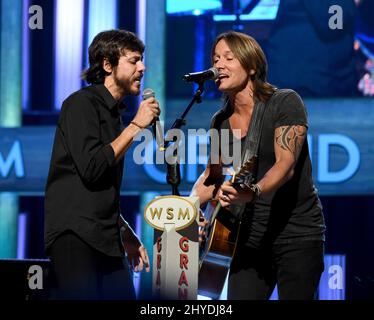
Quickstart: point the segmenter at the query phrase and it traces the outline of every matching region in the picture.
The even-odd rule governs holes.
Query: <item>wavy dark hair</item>
[[[253,83],[253,92],[255,100],[266,102],[277,88],[267,82],[267,61],[264,53],[260,46],[255,39],[243,33],[232,31],[228,31],[217,36],[212,47],[211,57],[212,65],[216,46],[220,40],[224,40],[242,66],[247,72],[249,75],[251,69],[255,70],[254,74],[250,76]]]
[[[105,57],[114,68],[118,65],[119,58],[124,54],[124,50],[139,52],[143,54],[145,47],[142,41],[132,32],[124,30],[110,30],[108,31],[103,31],[96,35],[89,47],[89,68],[82,72],[82,78],[87,82],[91,84],[98,84],[103,83],[105,78],[108,74],[103,68],[103,61]]]

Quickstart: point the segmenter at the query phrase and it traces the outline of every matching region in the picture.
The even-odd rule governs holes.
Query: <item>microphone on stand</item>
[[[216,68],[212,67],[210,69],[202,71],[191,73],[186,74],[181,78],[184,80],[188,82],[197,82],[197,83],[212,79],[213,80],[217,78],[219,74],[218,70]]]
[[[165,150],[164,146],[164,142],[163,131],[160,123],[159,116],[155,117],[153,122],[152,125],[153,132],[158,148],[161,152]],[[142,99],[145,100],[152,97],[155,97],[155,92],[150,88],[148,88],[143,91],[142,95]]]

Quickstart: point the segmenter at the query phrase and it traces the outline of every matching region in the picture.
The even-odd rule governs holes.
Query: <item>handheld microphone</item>
[[[153,133],[156,141],[156,143],[160,151],[164,151],[164,140],[163,133],[158,115],[154,120],[152,124]],[[155,92],[150,88],[148,88],[143,91],[142,95],[142,99],[145,100],[152,97],[155,97]]]
[[[184,80],[188,82],[197,82],[197,83],[212,79],[213,80],[217,78],[219,74],[218,70],[216,68],[212,67],[210,69],[198,72],[190,73],[186,74],[181,78]]]

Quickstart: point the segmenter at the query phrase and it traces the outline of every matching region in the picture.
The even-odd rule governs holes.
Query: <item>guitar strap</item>
[[[255,103],[255,104],[249,127],[247,131],[247,135],[244,143],[244,147],[241,153],[241,165],[245,163],[248,160],[252,158],[256,161],[255,169],[257,167],[257,163],[258,151],[261,135],[265,110],[268,103],[259,101]],[[245,210],[246,203],[238,205],[232,206],[231,211],[233,216],[237,219],[242,220],[243,214]],[[251,183],[256,179],[256,169],[253,173],[247,177],[247,181],[244,182],[248,184]],[[270,101],[271,99],[267,100]]]
[[[249,126],[244,146],[242,153],[241,164],[244,164],[248,160],[253,157],[257,157],[257,155],[261,134],[263,123],[263,118],[266,104],[263,102],[257,102],[254,107],[254,109],[251,120]]]

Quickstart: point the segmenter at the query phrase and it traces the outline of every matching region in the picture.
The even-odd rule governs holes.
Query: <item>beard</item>
[[[113,71],[113,78],[115,83],[117,87],[118,88],[122,91],[123,95],[132,95],[136,96],[140,94],[140,88],[139,88],[135,90],[134,89],[131,84],[131,80],[130,78],[124,79],[120,79],[118,76],[117,70],[116,67]]]

